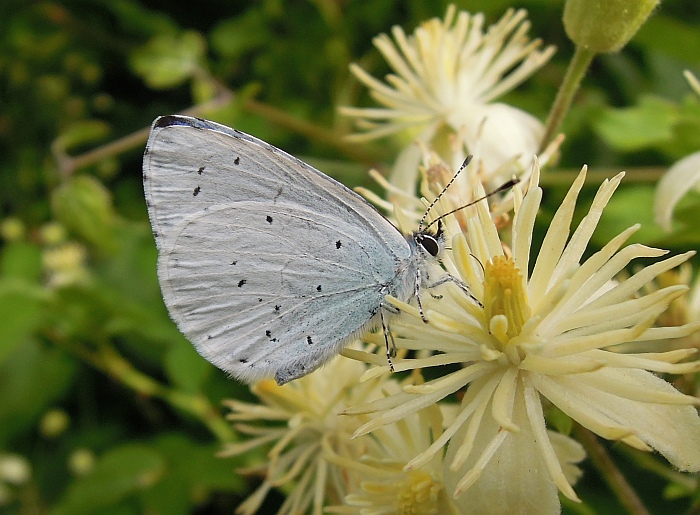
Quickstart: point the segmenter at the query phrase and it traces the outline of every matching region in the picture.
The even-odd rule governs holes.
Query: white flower
[[[261,399],[258,405],[230,399],[224,403],[233,411],[227,418],[236,422],[235,428],[242,434],[249,435],[251,439],[243,442],[228,444],[221,456],[236,456],[263,445],[273,444],[266,464],[246,471],[263,475],[264,479],[260,487],[238,507],[237,513],[246,514],[256,513],[268,492],[273,488],[288,486],[292,487],[278,514],[304,513],[311,509],[312,513],[320,515],[327,502],[338,503],[345,497],[349,478],[347,472],[326,460],[326,449],[351,461],[366,453],[369,439],[349,439],[362,420],[355,417],[342,417],[337,414],[348,406],[380,397],[379,382],[371,381],[358,385],[359,379],[367,366],[340,356],[323,367],[295,381],[279,386],[272,380],[263,380],[253,386],[252,391]]]
[[[535,169],[527,194],[517,196],[510,247],[503,243],[484,201],[472,207],[463,233],[454,220],[444,219],[452,233],[452,256],[442,260],[446,270],[467,283],[476,301],[454,285],[445,285],[442,298],[421,297],[429,323],[425,324],[414,306],[392,300],[407,316],[392,325],[398,348],[433,354],[394,362],[397,372],[459,363],[462,368],[421,384],[404,386],[402,392],[345,411],[349,414],[367,414],[372,418],[354,433],[364,435],[459,392],[463,392],[460,411],[430,447],[407,464],[406,471],[423,465],[448,444],[443,478],[463,509],[476,513],[504,513],[516,505],[522,513],[556,513],[559,509],[557,489],[572,500],[578,500],[545,426],[543,397],[583,426],[608,439],[619,440],[641,450],[657,450],[682,471],[700,471],[700,420],[694,406],[699,400],[682,394],[651,372],[684,373],[700,371],[700,362],[678,362],[694,354],[694,350],[631,354],[616,353],[615,346],[629,341],[657,341],[686,336],[700,328],[699,322],[678,327],[652,327],[653,321],[688,288],[674,285],[640,297],[638,292],[660,273],[678,266],[694,253],[688,253],[658,261],[611,287],[611,280],[635,258],[658,258],[667,252],[637,244],[622,246],[637,227],[625,231],[582,262],[586,248],[603,210],[621,180],[622,174],[602,184],[588,213],[570,236],[570,227],[577,198],[585,179],[585,167],[553,218],[532,267],[530,261],[533,229],[542,194]],[[386,373],[386,367],[376,367],[364,375],[369,378]]]
[[[42,263],[47,279],[46,281],[49,288],[59,288],[71,285],[84,283],[90,279],[90,274],[86,264],[88,256],[86,248],[82,245],[74,241],[68,241],[55,246],[45,248],[42,255]]]
[[[671,231],[671,226],[673,210],[684,195],[693,188],[697,190],[700,185],[700,150],[681,159],[668,169],[657,185],[654,204],[656,222],[667,231]],[[694,92],[700,96],[700,81],[691,73],[687,71],[684,74]]]
[[[684,195],[693,188],[697,189],[700,184],[700,151],[689,155],[681,159],[675,163],[667,170],[659,181],[656,190],[654,202],[655,214],[656,222],[667,231],[671,230],[673,210]]]
[[[384,83],[371,76],[356,64],[351,66],[352,73],[371,90],[372,97],[385,107],[377,108],[341,108],[341,113],[357,118],[357,125],[366,132],[352,136],[357,140],[366,140],[408,130],[408,141],[418,140],[435,148],[445,159],[450,160],[438,143],[447,141],[450,133],[458,139],[466,154],[475,154],[488,175],[482,178],[491,183],[491,174],[505,174],[507,180],[515,172],[529,168],[543,133],[542,122],[525,112],[495,100],[521,83],[550,58],[554,51],[552,46],[539,51],[540,40],[529,41],[526,34],[529,28],[525,10],[510,10],[495,24],[483,31],[484,17],[482,13],[472,15],[464,11],[457,13],[455,6],[449,5],[444,20],[434,18],[423,23],[408,37],[399,26],[392,29],[394,40],[383,34],[374,39],[374,43],[393,70]],[[410,144],[397,159],[391,181],[405,191],[413,192],[420,149]]]
[[[441,410],[436,404],[412,414],[402,420],[379,429],[372,435],[374,444],[361,459],[349,459],[327,451],[327,459],[350,473],[356,479],[344,501],[345,505],[327,508],[325,512],[362,515],[377,514],[393,514],[458,515],[460,512],[445,487],[443,479],[442,455],[436,455],[420,467],[405,472],[405,465],[417,454],[425,450],[443,430]],[[393,394],[400,390],[397,383],[391,383]]]

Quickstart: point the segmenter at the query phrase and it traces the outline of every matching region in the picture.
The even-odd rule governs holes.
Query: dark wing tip
[[[193,119],[190,117],[175,115],[165,115],[157,118],[153,123],[152,129],[164,128],[176,125],[183,126],[192,126]]]

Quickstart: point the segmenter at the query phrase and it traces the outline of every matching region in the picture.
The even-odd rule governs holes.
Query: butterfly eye
[[[423,233],[416,235],[416,240],[431,256],[435,257],[439,254],[440,246],[435,236],[428,234]]]

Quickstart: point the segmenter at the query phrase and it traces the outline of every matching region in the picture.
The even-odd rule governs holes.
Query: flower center
[[[484,308],[490,331],[500,344],[502,352],[511,339],[519,335],[525,323],[531,316],[531,312],[525,288],[525,282],[523,276],[511,258],[503,256],[497,256],[485,265],[484,292]]]
[[[442,488],[441,484],[436,483],[428,473],[416,470],[409,473],[407,478],[396,485],[397,489],[397,498],[398,512],[404,514],[434,514],[438,513],[438,494]]]

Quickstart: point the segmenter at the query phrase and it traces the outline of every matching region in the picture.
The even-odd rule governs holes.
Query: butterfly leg
[[[448,273],[447,273],[435,281],[426,285],[427,288],[433,288],[442,284],[449,282],[451,282],[457,286],[467,295],[475,301],[479,306],[483,308],[483,304],[477,299],[473,296],[468,285],[463,281],[459,279]]]
[[[420,291],[422,282],[425,282],[422,276],[420,271],[417,271],[415,279],[414,290],[414,294],[422,321],[427,324],[429,322],[426,316],[425,316],[421,300]],[[426,277],[427,280],[427,274]]]
[[[380,309],[380,317],[386,348],[386,353],[387,359],[391,372],[394,372],[394,368],[392,360],[392,357],[396,356],[396,346],[394,338],[389,328],[388,323],[385,319],[384,311],[386,310],[391,313],[398,314],[399,310],[391,305],[383,303]]]

